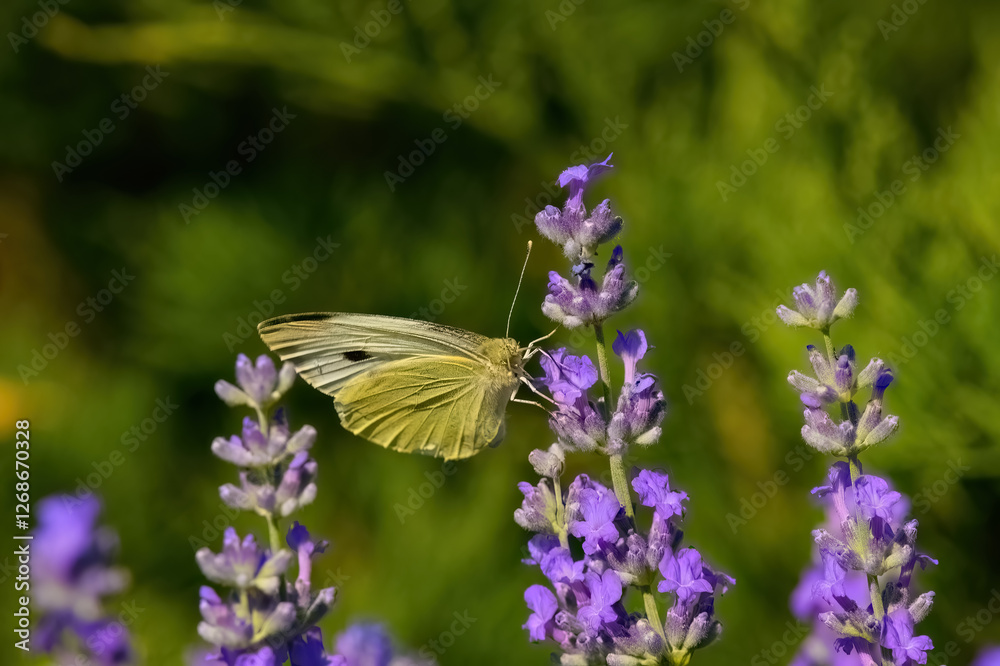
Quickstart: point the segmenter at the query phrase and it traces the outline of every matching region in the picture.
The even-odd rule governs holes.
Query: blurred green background
[[[1000,280],[976,281],[1000,248],[1000,7],[990,2],[737,2],[527,1],[215,2],[73,0],[63,5],[14,0],[0,6],[5,45],[0,50],[0,269],[3,327],[0,428],[10,443],[15,419],[32,419],[33,496],[74,489],[117,451],[123,460],[98,487],[135,582],[125,598],[143,609],[132,629],[147,664],[175,664],[195,644],[199,575],[190,540],[220,516],[217,486],[235,480],[235,469],[210,455],[211,438],[236,432],[242,415],[225,407],[211,391],[216,378],[232,378],[235,353],[260,354],[264,345],[240,323],[261,309],[282,313],[330,309],[425,317],[492,335],[501,335],[534,213],[562,168],[614,152],[615,170],[590,193],[590,205],[607,195],[627,222],[622,244],[643,285],[637,306],[611,325],[644,327],[656,349],[646,358],[673,404],[661,442],[633,462],[668,467],[676,484],[691,495],[686,537],[739,583],[719,604],[724,640],[695,656],[696,664],[760,664],[792,619],[786,601],[811,550],[810,530],[822,517],[809,498],[830,460],[792,462],[801,424],[798,400],[784,380],[790,368],[804,369],[808,333],[774,325],[773,308],[791,288],[824,269],[862,295],[856,317],[835,328],[835,342],[893,359],[898,380],[888,394],[888,410],[902,417],[901,435],[866,459],[917,502],[921,546],[942,561],[918,581],[938,594],[934,611],[920,628],[940,647],[955,640],[960,653],[947,663],[967,664],[980,645],[1000,639],[1000,624],[970,632],[963,621],[984,608],[998,587],[1000,387]],[[546,663],[548,648],[528,645],[522,592],[540,576],[518,562],[527,536],[511,519],[521,499],[515,483],[533,478],[526,454],[552,441],[539,410],[512,405],[505,444],[466,462],[404,523],[393,510],[442,463],[388,452],[343,432],[328,399],[299,382],[288,398],[292,422],[318,428],[319,496],[299,518],[335,543],[316,571],[341,583],[340,605],[321,624],[327,637],[355,618],[382,618],[402,643],[418,649],[448,630],[455,612],[477,619],[439,658],[441,664]],[[557,248],[538,242],[513,319],[512,334],[524,342],[550,330],[539,309],[549,270],[566,268]],[[35,376],[19,372],[72,321],[81,328]],[[731,515],[775,478],[787,479],[746,523],[731,527]],[[159,399],[177,404],[173,414],[135,445],[127,433],[151,417]],[[115,270],[135,277],[98,312],[86,300],[101,297]],[[259,149],[246,142],[271,123],[276,108],[288,123]],[[205,186],[233,160],[240,171],[219,191]],[[604,471],[602,459],[575,458],[569,473]],[[401,164],[419,145],[435,147],[410,174]],[[327,260],[312,262],[319,238],[339,245]],[[968,467],[956,484],[943,482],[949,463]],[[261,520],[240,515],[236,528],[261,532]],[[4,579],[3,615],[11,609],[12,579]],[[13,448],[0,461],[8,491]],[[4,639],[0,661],[19,663],[9,643]],[[0,508],[10,516],[12,492],[3,492]]]

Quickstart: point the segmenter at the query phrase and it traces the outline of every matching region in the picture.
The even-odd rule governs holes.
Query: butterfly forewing
[[[309,384],[328,395],[334,395],[352,379],[384,363],[420,355],[451,355],[486,361],[479,350],[489,338],[464,330],[423,321],[384,316],[337,313],[312,313],[275,318],[260,323],[258,331],[265,344],[283,360],[292,362],[300,376]]]

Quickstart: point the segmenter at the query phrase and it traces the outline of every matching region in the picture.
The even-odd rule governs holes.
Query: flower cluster
[[[612,214],[609,200],[605,200],[588,214],[583,203],[583,196],[587,187],[597,175],[611,168],[610,155],[602,162],[588,166],[582,165],[569,168],[561,174],[558,181],[561,187],[569,187],[569,196],[562,209],[549,205],[536,215],[535,222],[540,233],[562,247],[565,255],[573,261],[570,280],[555,271],[549,273],[549,292],[544,301],[542,309],[549,318],[568,328],[599,324],[626,307],[635,299],[638,291],[638,284],[626,277],[623,252],[619,245],[614,248],[599,285],[591,274],[595,264],[593,260],[598,246],[614,238],[622,230],[622,219]]]
[[[217,648],[201,662],[215,665],[278,666],[290,658],[293,664],[331,664],[324,650],[320,629],[315,626],[332,605],[336,590],[332,587],[313,591],[311,583],[312,559],[324,551],[328,543],[313,539],[306,528],[296,521],[282,540],[276,521],[314,500],[316,493],[316,463],[308,454],[317,432],[309,425],[292,434],[282,409],[269,418],[270,409],[294,383],[294,366],[286,363],[279,372],[270,358],[261,355],[254,364],[242,353],[235,364],[238,387],[222,380],[216,384],[216,394],[230,406],[249,406],[256,411],[257,421],[245,417],[241,435],[214,439],[211,449],[216,456],[240,467],[240,487],[229,483],[220,487],[220,496],[229,507],[253,511],[267,519],[270,546],[262,547],[251,533],[241,539],[233,527],[225,531],[223,547],[218,554],[205,547],[196,552],[197,563],[208,580],[230,589],[224,597],[209,585],[201,587],[199,635]],[[293,581],[287,574],[294,560],[297,574]]]
[[[230,590],[224,597],[210,586],[201,587],[199,634],[216,648],[195,662],[212,666],[279,666],[289,660],[292,666],[401,666],[414,663],[406,657],[396,656],[386,632],[378,625],[355,625],[336,639],[336,654],[327,655],[318,623],[334,602],[336,588],[312,588],[312,560],[326,550],[328,542],[314,539],[304,525],[294,522],[282,539],[277,522],[316,499],[317,462],[308,455],[317,432],[309,425],[293,432],[282,409],[271,410],[295,380],[294,366],[287,362],[279,371],[268,356],[260,356],[255,363],[241,353],[236,364],[237,387],[223,380],[216,383],[216,394],[230,406],[248,406],[256,412],[257,419],[245,418],[240,436],[214,439],[211,449],[216,456],[239,467],[240,485],[226,484],[218,489],[224,502],[231,507],[255,512],[267,519],[269,542],[264,548],[251,533],[241,538],[232,527],[225,531],[223,547],[218,554],[205,547],[196,552],[196,561],[207,579]],[[294,580],[288,571],[294,566]]]
[[[835,355],[829,328],[838,318],[849,316],[857,302],[857,291],[850,289],[838,300],[833,282],[821,272],[814,287],[803,285],[794,290],[798,311],[779,306],[778,314],[789,325],[814,327],[823,333],[826,354],[812,346],[807,347],[815,377],[792,371],[788,378],[806,408],[802,437],[817,450],[848,459],[832,464],[826,484],[812,490],[827,510],[827,525],[812,532],[817,547],[815,561],[807,571],[792,598],[792,609],[802,620],[813,619],[818,626],[796,658],[795,665],[851,664],[907,666],[926,663],[926,652],[934,647],[929,637],[917,635],[914,626],[930,612],[935,593],[916,594],[910,591],[914,569],[937,561],[916,551],[917,520],[906,520],[910,502],[881,477],[864,472],[858,456],[864,450],[887,439],[899,427],[896,416],[883,416],[883,395],[894,376],[877,357],[858,372],[853,348],[848,345]],[[858,391],[871,386],[871,397],[862,411],[854,401]],[[826,409],[836,404],[841,420],[835,423]]]
[[[565,348],[545,353],[540,362],[546,375],[537,382],[549,391],[557,409],[550,417],[550,426],[564,448],[582,451],[598,450],[608,454],[624,454],[632,444],[648,446],[658,441],[662,431],[660,426],[666,414],[666,401],[652,374],[637,372],[637,364],[644,356],[648,348],[645,333],[641,330],[635,330],[623,335],[620,331],[612,347],[624,364],[625,380],[613,412],[606,418],[603,397],[592,399],[587,391],[598,382],[597,370],[589,357],[568,355]]]
[[[650,446],[659,440],[667,403],[654,375],[637,370],[649,347],[642,329],[619,334],[611,347],[623,365],[624,378],[617,400],[612,397],[603,330],[605,320],[634,301],[637,284],[626,279],[621,247],[614,247],[601,286],[590,276],[598,246],[619,233],[623,225],[606,200],[588,215],[583,203],[584,190],[594,177],[610,168],[610,157],[599,164],[571,167],[560,176],[560,185],[569,187],[569,196],[562,210],[549,206],[535,217],[539,232],[560,245],[573,264],[573,282],[552,271],[542,312],[567,328],[592,326],[597,344],[598,366],[586,356],[570,355],[565,348],[541,353],[544,376],[536,381],[537,389],[546,391],[555,407],[548,422],[558,441],[547,450],[532,450],[529,459],[542,481],[518,484],[525,499],[514,515],[516,523],[536,534],[529,540],[526,564],[538,566],[550,585],[531,585],[523,595],[531,613],[524,627],[533,641],[553,640],[559,647],[558,661],[565,665],[602,664],[629,666],[641,664],[688,664],[693,651],[710,643],[722,632],[714,614],[715,599],[736,581],[706,565],[697,549],[681,547],[682,532],[679,527],[687,494],[671,490],[667,474],[642,468],[628,482],[623,461],[632,446]],[[567,452],[596,451],[609,456],[613,490],[581,473],[563,491],[561,481]],[[633,507],[633,490],[642,506],[649,508],[649,528],[639,527]],[[628,589],[642,596],[643,611],[629,611]],[[666,607],[666,621],[660,619],[660,605]],[[599,383],[599,395],[591,394]]]
[[[104,598],[124,590],[128,582],[127,572],[111,565],[118,541],[114,531],[96,526],[101,504],[92,495],[82,499],[67,495],[47,497],[38,503],[37,511],[39,522],[33,533],[31,571],[32,596],[39,616],[31,646],[55,656],[60,663],[92,663],[104,666],[115,666],[134,663],[125,618],[114,619],[103,610]]]
[[[712,641],[722,630],[714,616],[714,597],[735,583],[731,577],[707,567],[697,549],[680,547],[682,535],[679,524],[687,494],[671,490],[665,473],[641,469],[631,483],[642,505],[652,508],[651,527],[643,534],[626,513],[612,490],[582,474],[576,477],[563,494],[560,489],[561,464],[551,464],[563,455],[557,443],[547,451],[534,451],[532,457],[537,472],[546,477],[537,485],[519,484],[525,500],[514,516],[519,525],[537,533],[529,542],[526,563],[539,567],[551,586],[531,585],[523,596],[532,613],[524,627],[533,641],[552,640],[560,644],[562,664],[606,663],[624,665],[647,663],[685,663],[691,651]],[[658,603],[650,591],[654,584],[657,592],[673,596],[664,624],[641,613],[629,613],[624,606],[624,594],[629,586],[649,592],[652,603]]]

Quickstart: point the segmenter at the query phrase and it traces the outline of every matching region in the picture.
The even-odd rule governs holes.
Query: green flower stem
[[[884,615],[884,609],[882,601],[881,588],[877,576],[871,574],[867,574],[869,593],[872,603],[874,616],[877,620],[881,620]],[[861,475],[861,470],[860,463],[856,455],[850,455],[848,459],[850,471],[851,483],[853,487]],[[857,546],[867,548],[867,544],[870,537],[870,530],[867,529],[858,533],[858,541]],[[857,524],[862,526],[862,518],[859,513],[856,517]],[[878,591],[873,593],[873,589]]]
[[[835,358],[835,349],[829,332],[829,328],[822,330],[823,336],[831,369],[835,372],[836,371]],[[846,421],[849,417],[849,413],[848,404],[841,401],[840,403],[842,419]]]
[[[265,514],[266,522],[267,520],[270,547],[272,555],[278,553],[282,548],[280,535],[273,514],[269,513]]]
[[[266,412],[259,406],[255,404],[254,406],[258,419],[261,432],[266,439],[269,435],[269,418]]]
[[[691,653],[686,650],[681,650],[674,652],[670,652],[668,658],[671,666],[686,666],[690,663]]]
[[[599,365],[599,374],[604,396],[604,417],[610,419],[612,399],[609,367],[602,324],[594,324],[594,328],[597,345],[597,350]],[[609,460],[614,490],[619,502],[625,509],[630,520],[635,518],[622,456],[618,454],[611,454]]]
[[[642,586],[641,588],[647,618],[654,629],[663,641],[666,647],[667,641],[655,598],[651,590],[651,586]]]
[[[594,323],[594,329],[597,345],[597,353],[598,357],[600,378],[605,402],[604,404],[605,416],[610,417],[612,406],[612,398],[611,383],[606,346],[603,329],[603,325],[599,323]]]
[[[555,526],[561,547],[569,549],[568,535],[565,512],[565,507],[562,499],[561,486],[561,482],[559,477],[553,478],[556,507],[556,524]]]
[[[634,509],[629,489],[627,477],[624,467],[624,461],[621,454],[611,454],[609,458],[610,469],[615,493],[619,502],[625,509],[627,517],[634,523]],[[611,381],[606,346],[602,324],[594,324],[594,330],[596,339],[600,378],[604,395],[605,413],[606,417],[610,418],[612,407]],[[647,619],[666,645],[667,641],[654,596],[649,585],[641,588]],[[683,663],[688,663],[686,658]]]
[[[610,466],[614,490],[620,503],[624,508],[629,519],[634,521],[634,511],[629,490],[623,459],[620,454],[614,454],[609,456]]]
[[[823,336],[827,352],[828,359],[832,367],[835,361],[835,350],[830,333],[830,329],[826,328],[821,331]]]

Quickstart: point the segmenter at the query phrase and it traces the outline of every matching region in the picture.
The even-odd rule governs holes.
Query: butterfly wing
[[[420,356],[387,363],[358,377],[342,388],[335,397],[335,406],[346,429],[384,447],[403,452],[429,454],[451,460],[470,457],[488,445],[494,445],[503,438],[505,409],[519,381],[495,366],[487,366],[467,358],[456,356]]]
[[[481,351],[490,338],[464,330],[423,321],[376,315],[337,313],[311,313],[272,318],[259,324],[258,331],[264,343],[284,361],[292,362],[300,376],[313,387],[333,397],[354,378],[389,363],[419,356],[450,356],[488,363]]]

